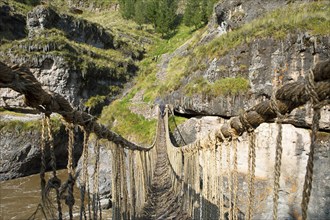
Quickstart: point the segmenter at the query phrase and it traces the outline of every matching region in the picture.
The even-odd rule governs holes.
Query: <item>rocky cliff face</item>
[[[75,19],[74,17],[64,14],[59,14],[52,9],[48,7],[42,6],[38,6],[28,13],[27,18],[27,27],[29,31],[29,37],[33,37],[39,34],[41,30],[46,29],[50,29],[55,28],[63,31],[68,38],[77,42],[84,43],[88,44],[95,47],[105,49],[114,48],[113,35],[100,26],[91,23],[81,19]]]
[[[94,180],[98,175],[99,187],[99,192],[101,205],[103,209],[108,209],[112,207],[111,197],[112,191],[112,168],[111,170],[112,162],[111,151],[107,145],[100,142],[100,153],[99,164],[100,168],[99,173],[96,173],[95,167],[96,157],[95,146],[96,142],[95,140],[91,140],[88,146],[88,155],[89,155],[87,163],[88,167],[87,168],[87,173],[89,177],[88,183],[89,189],[88,189],[91,195],[94,193]],[[79,161],[76,170],[77,175],[78,173],[77,185],[80,186],[82,182],[81,176],[82,178],[83,157],[81,157]]]
[[[238,114],[241,109],[247,109],[271,97],[273,92],[283,85],[295,81],[303,81],[316,62],[328,59],[330,55],[330,40],[328,35],[324,36],[314,35],[308,32],[298,31],[293,31],[280,38],[270,36],[257,38],[251,41],[247,40],[223,54],[219,49],[220,56],[209,56],[206,50],[198,55],[202,57],[198,63],[195,52],[191,50],[192,46],[189,42],[172,53],[163,55],[159,65],[157,76],[158,80],[163,80],[170,73],[169,64],[172,60],[191,55],[189,71],[181,81],[180,86],[165,97],[166,102],[172,104],[176,112],[188,115],[216,115],[224,117],[230,117]],[[252,1],[223,1],[216,6],[214,15],[206,30],[202,35],[199,41],[195,46],[205,45],[225,34],[233,31],[272,10],[286,6],[296,1]],[[249,87],[247,91],[236,93],[222,94],[214,96],[207,93],[198,92],[191,94],[187,94],[186,87],[197,79],[203,80],[207,83],[213,84],[218,80],[229,78],[235,79],[239,77],[248,80]],[[307,105],[292,112],[287,120],[298,126],[310,127],[312,109]],[[325,107],[322,112],[321,127],[329,131],[329,107]],[[217,48],[206,48],[213,50],[217,53]]]
[[[0,172],[0,181],[16,178],[33,174],[40,172],[41,162],[40,160],[41,156],[40,146],[42,141],[41,136],[41,121],[39,116],[32,115],[20,116],[6,115],[0,114],[0,143],[1,149]],[[54,146],[58,169],[65,168],[67,163],[67,146],[68,138],[65,130],[62,126],[53,131],[54,139]],[[81,154],[81,138],[77,132],[75,147],[74,148],[74,163],[76,164]],[[50,158],[49,145],[46,149],[46,169],[50,171]]]
[[[49,91],[59,93],[69,100],[72,105],[82,108],[84,108],[83,103],[93,96],[107,96],[104,103],[109,103],[124,85],[135,73],[137,69],[131,58],[125,53],[120,51],[110,50],[101,51],[96,48],[106,49],[113,48],[115,43],[119,48],[120,43],[114,42],[113,35],[100,26],[93,24],[81,19],[76,19],[71,16],[63,14],[59,14],[50,8],[43,6],[38,6],[28,13],[27,20],[27,29],[30,37],[21,41],[2,45],[0,52],[1,59],[7,63],[24,64],[29,66],[36,77]],[[1,96],[0,105],[4,106],[19,107],[24,107],[22,99],[17,93],[6,89],[0,89]]]
[[[171,93],[167,99],[169,103],[172,103],[177,111],[184,114],[219,115],[226,117],[230,117],[238,114],[240,109],[247,109],[264,100],[269,99],[274,91],[286,83],[304,79],[317,60],[323,60],[329,57],[330,45],[329,37],[322,37],[312,36],[303,33],[290,35],[283,41],[278,41],[271,38],[256,40],[250,44],[244,45],[234,49],[224,56],[211,60],[203,60],[207,66],[206,71],[197,71],[189,76],[191,79],[192,75],[203,77],[212,83],[220,78],[244,76],[249,80],[250,90],[243,94],[221,96],[215,97],[208,97],[202,94],[194,94],[190,97],[185,95],[183,87]],[[289,118],[296,120],[296,124],[300,126],[310,126],[311,118],[310,119],[311,109],[308,105],[303,108],[295,110]],[[321,127],[329,129],[329,122],[328,108],[324,108]]]

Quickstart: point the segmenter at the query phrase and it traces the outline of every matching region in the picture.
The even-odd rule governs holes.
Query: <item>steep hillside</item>
[[[27,65],[34,75],[48,91],[61,94],[77,109],[88,111],[93,114],[99,115],[103,106],[113,101],[120,93],[126,83],[130,82],[137,73],[138,67],[136,63],[143,57],[148,47],[157,37],[139,28],[136,23],[122,19],[118,11],[112,8],[113,2],[108,2],[101,12],[97,8],[105,4],[96,4],[92,7],[85,5],[77,7],[68,5],[67,1],[51,1],[35,6],[10,0],[0,1],[0,60],[8,64]],[[40,143],[40,117],[28,115],[17,117],[12,117],[13,111],[35,113],[37,112],[25,107],[23,96],[9,89],[0,89],[0,114],[1,152],[5,159],[1,161],[1,172],[0,179],[9,179],[36,173],[40,168],[40,151],[38,147]],[[57,154],[64,159],[57,162],[58,168],[63,168],[66,163],[67,154],[66,147],[66,138],[63,125],[58,132],[54,130],[54,136],[62,137],[60,143],[56,143]],[[76,154],[81,155],[81,147],[76,147]],[[31,139],[27,139],[25,134],[30,134]],[[32,166],[28,171],[23,167]],[[24,145],[18,149],[16,145]],[[82,139],[77,135],[78,142]],[[113,23],[107,21],[109,20],[116,21]]]
[[[202,115],[215,115],[225,117],[230,117],[239,113],[240,109],[246,109],[263,100],[270,98],[274,90],[287,82],[302,80],[304,76],[317,60],[323,60],[329,57],[329,29],[330,21],[328,15],[330,11],[329,3],[325,1],[318,2],[284,1],[261,1],[254,5],[249,1],[223,1],[216,6],[214,15],[208,26],[197,31],[183,43],[176,48],[169,48],[153,56],[152,52],[141,62],[139,74],[135,81],[135,86],[129,90],[124,98],[115,102],[104,110],[101,118],[102,122],[106,122],[120,133],[132,136],[136,133],[136,140],[141,134],[140,128],[126,133],[124,124],[130,124],[131,119],[126,115],[134,113],[139,115],[141,126],[150,115],[146,108],[152,108],[153,104],[163,102],[172,104],[176,112],[187,116]],[[307,126],[310,122],[310,110],[303,108],[296,111],[289,117],[288,121],[299,126]],[[329,130],[328,117],[323,114],[321,127]],[[119,108],[125,108],[125,110],[115,111]],[[167,43],[171,45],[171,40]],[[121,115],[125,112],[125,116]]]
[[[129,80],[136,74],[137,67],[134,61],[142,58],[145,51],[144,45],[140,45],[143,40],[146,46],[152,41],[146,36],[130,33],[128,29],[122,29],[111,26],[103,27],[101,22],[95,23],[99,14],[80,16],[70,13],[70,9],[59,11],[58,5],[42,5],[34,8],[12,1],[2,3],[2,10],[7,10],[7,15],[0,18],[8,23],[1,25],[1,39],[2,43],[0,47],[0,59],[7,63],[24,64],[30,67],[38,79],[53,92],[64,94],[73,105],[82,108],[87,107],[99,113],[102,106],[112,100]],[[4,99],[0,101],[2,106],[23,107],[22,103],[14,92],[1,90]],[[17,25],[16,19],[22,18],[21,26]],[[90,21],[82,18],[87,16]],[[13,21],[7,22],[13,16]]]

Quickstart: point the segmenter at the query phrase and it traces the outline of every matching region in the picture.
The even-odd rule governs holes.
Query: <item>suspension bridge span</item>
[[[274,168],[273,209],[273,218],[278,219],[278,204],[280,185],[282,147],[281,140],[281,117],[307,102],[311,101],[314,109],[312,128],[310,151],[306,167],[306,174],[301,205],[302,219],[306,219],[312,186],[313,174],[313,160],[315,148],[316,136],[319,128],[320,110],[324,105],[328,105],[330,100],[330,59],[317,64],[303,82],[288,83],[278,90],[272,99],[260,103],[236,117],[231,118],[228,122],[206,136],[190,144],[181,147],[173,146],[170,138],[168,120],[170,106],[161,107],[158,114],[157,132],[154,143],[150,146],[141,146],[129,141],[98,123],[94,117],[84,112],[74,110],[71,106],[61,95],[47,92],[35,78],[28,68],[21,66],[10,66],[0,62],[0,88],[10,88],[25,95],[25,104],[44,113],[42,137],[44,141],[41,147],[41,205],[47,218],[64,219],[62,199],[69,208],[68,218],[73,219],[72,209],[75,204],[75,200],[73,196],[73,185],[76,178],[72,160],[73,134],[74,125],[80,126],[84,133],[83,160],[81,192],[83,201],[80,205],[80,219],[102,219],[98,201],[98,180],[94,176],[94,186],[92,208],[92,215],[85,206],[84,201],[88,181],[87,168],[88,151],[87,146],[89,135],[94,132],[99,139],[108,139],[112,154],[112,206],[113,219],[253,219],[255,199],[255,164],[256,158],[255,135],[254,130],[262,123],[276,119],[279,129]],[[56,174],[56,159],[54,155],[52,144],[52,137],[49,124],[49,117],[51,113],[57,113],[63,116],[69,134],[68,153],[68,180],[62,185]],[[246,207],[241,209],[238,199],[239,182],[237,164],[237,147],[238,137],[244,133],[248,132],[248,175],[244,178],[249,188],[245,199]],[[45,160],[44,153],[46,144],[50,145],[53,174],[52,178],[45,180]],[[56,205],[55,211],[46,211],[51,207],[48,192],[54,188]],[[96,144],[96,157],[99,157],[99,148]],[[99,170],[99,164],[95,163],[95,170]]]

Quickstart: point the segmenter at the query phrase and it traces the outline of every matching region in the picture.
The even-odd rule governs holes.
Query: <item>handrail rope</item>
[[[88,147],[89,133],[82,127],[80,128],[82,129],[84,136],[83,145],[83,149],[82,156],[83,156],[81,181],[80,190],[81,199],[80,210],[80,220],[84,217],[85,220],[87,219],[85,208],[85,202],[86,186],[86,182],[88,181],[87,177],[88,175],[87,171],[88,155]],[[89,194],[86,195],[89,197]]]
[[[54,148],[54,141],[51,129],[51,127],[50,118],[48,114],[46,117],[46,125],[48,133],[48,139],[50,147],[51,164],[53,177],[49,180],[49,183],[51,183],[51,186],[55,188],[56,195],[56,199],[58,215],[58,219],[61,220],[62,220],[62,210],[60,198],[60,194],[59,189],[61,185],[61,181],[60,180],[57,176],[56,171],[56,158]]]
[[[55,112],[61,114],[66,121],[81,125],[91,132],[95,132],[100,138],[105,138],[129,149],[149,150],[128,141],[119,135],[111,131],[104,126],[96,122],[96,118],[84,112],[74,111],[68,102],[60,94],[51,94],[42,89],[41,83],[39,83],[28,68],[23,66],[13,66],[11,67],[1,62],[0,63],[0,88],[10,88],[25,95],[27,105],[37,109],[42,112]],[[276,98],[281,101],[280,109],[282,113],[289,112],[308,101],[305,94],[305,82],[293,82],[285,85],[277,91]],[[315,78],[317,82],[316,92],[319,96],[320,100],[329,99],[330,87],[329,77],[327,74],[327,66],[330,60],[325,60],[315,65],[314,70],[317,74]],[[268,121],[276,117],[274,114],[269,114],[269,101],[265,101],[248,110],[249,115],[254,118],[257,114],[259,119],[254,121],[255,128],[263,122]],[[245,131],[242,127],[242,123],[237,120],[232,120],[231,127],[238,131],[239,135]],[[227,138],[227,133],[225,135]]]
[[[314,156],[317,138],[317,133],[319,129],[320,111],[320,110],[322,106],[320,102],[320,99],[317,93],[315,92],[314,77],[313,71],[311,70],[307,76],[306,88],[306,92],[309,96],[312,101],[313,105],[313,110],[312,129],[310,149],[306,169],[305,179],[304,183],[302,201],[301,208],[302,206],[302,219],[305,220],[307,219],[307,215],[308,207],[309,202],[312,188],[313,174],[314,161]]]

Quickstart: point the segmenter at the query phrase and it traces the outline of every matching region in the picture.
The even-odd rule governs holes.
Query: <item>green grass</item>
[[[8,131],[23,132],[34,130],[41,130],[41,126],[40,121],[35,120],[27,121],[27,122],[16,120],[12,120],[8,121],[0,121],[0,130],[4,131]]]
[[[103,102],[104,102],[104,101],[106,98],[106,96],[102,96],[98,95],[96,96],[90,97],[84,104],[85,107],[92,108]]]
[[[166,53],[170,53],[174,52],[177,48],[181,46],[188,40],[192,37],[192,28],[188,27],[184,25],[180,25],[177,30],[175,35],[169,39],[160,39],[162,38],[157,39],[157,41],[151,49],[149,53],[149,56],[159,56]]]
[[[107,68],[112,70],[109,73],[118,78],[126,75],[126,72],[121,65],[127,63],[134,64],[130,58],[126,58],[121,52],[111,49],[101,49],[82,43],[78,43],[74,41],[67,39],[61,31],[54,29],[46,30],[39,35],[39,36],[32,39],[25,39],[7,43],[0,46],[0,50],[6,53],[7,52],[13,55],[30,57],[52,54],[56,56],[61,56],[72,66],[80,69],[84,72],[91,68],[102,70]],[[36,49],[31,52],[29,48],[32,44]],[[6,60],[6,57],[1,58]]]
[[[1,120],[0,123],[0,130],[8,132],[18,132],[18,133],[31,131],[38,130],[41,132],[42,125],[41,124],[41,120],[31,119],[33,120],[26,121],[18,120],[14,119],[16,120]],[[57,115],[53,115],[51,118],[51,126],[53,134],[58,133],[62,125],[61,119],[60,121],[61,116]],[[19,113],[11,111],[1,110],[0,113],[2,115],[10,115],[20,117],[26,117],[26,115],[22,113]]]
[[[125,97],[120,100],[117,100],[103,110],[99,121],[106,124],[107,126],[123,136],[140,143],[150,143],[154,140],[156,125],[156,120],[147,120],[142,116],[132,113],[128,108],[133,104],[129,101],[139,90],[144,90],[143,100],[145,104],[154,102],[155,98],[166,94],[171,91],[173,91],[180,86],[181,75],[185,73],[183,68],[185,65],[183,60],[188,60],[187,58],[179,56],[170,61],[168,74],[165,80],[161,82],[155,77],[158,70],[157,66],[160,60],[160,56],[165,53],[171,53],[181,45],[191,38],[192,34],[191,29],[187,27],[181,26],[176,34],[171,39],[167,40],[162,39],[159,37],[153,37],[154,44],[151,44],[146,55],[146,58],[138,63],[139,71],[138,75],[134,81],[135,85]],[[179,124],[186,120],[185,118],[176,117],[177,124]],[[171,126],[174,127],[172,120]]]
[[[189,119],[182,117],[178,116],[174,116],[172,115],[170,116],[169,117],[169,129],[171,132],[175,132],[174,131],[177,127],[178,126],[181,124],[182,124],[188,120]]]
[[[189,66],[189,56],[183,56],[179,54],[171,59],[166,72],[166,76],[164,80],[157,80],[156,74],[159,70],[157,66],[161,59],[161,55],[174,52],[178,47],[182,45],[190,39],[198,32],[194,33],[191,32],[191,28],[184,26],[180,26],[176,34],[171,39],[167,40],[161,39],[159,38],[156,43],[152,47],[148,53],[146,58],[139,63],[139,70],[138,76],[135,81],[136,86],[136,90],[145,90],[144,101],[147,102],[153,102],[157,97],[161,97],[179,88],[181,84],[181,79],[188,74],[186,67]]]
[[[149,50],[151,44],[159,38],[154,33],[153,28],[149,25],[145,25],[142,27],[130,20],[125,20],[121,15],[119,11],[102,11],[97,13],[85,10],[83,14],[74,16],[85,19],[93,23],[97,23],[103,27],[109,32],[114,35],[114,40],[118,46],[123,47],[127,51],[134,54],[136,56],[142,51]]]
[[[211,83],[204,78],[202,77],[197,77],[185,86],[184,91],[187,96],[191,96],[195,94],[201,94],[210,97],[224,96],[231,95],[235,95],[243,93],[248,91],[249,87],[249,80],[245,78],[241,77],[231,78],[222,78],[217,80],[213,83]]]
[[[21,15],[26,16],[29,11],[33,9],[33,6],[25,4],[12,0],[1,0],[0,3],[0,7],[7,4],[4,3],[7,3],[10,7],[14,9],[14,13],[16,14],[20,14]]]
[[[118,2],[117,0],[86,0],[82,1],[76,0],[71,0],[72,4],[75,5],[79,5],[79,7],[80,9],[82,5],[82,9],[89,10],[90,6],[93,6],[94,10],[96,8],[99,10],[109,10],[114,4]],[[59,8],[61,8],[67,10],[69,9],[69,5],[67,0],[53,0],[49,2],[51,3],[50,4]]]
[[[118,133],[124,137],[133,141],[137,143],[144,144],[150,144],[153,142],[156,132],[156,124],[157,124],[156,120],[146,120],[143,116],[133,113],[129,110],[130,100],[133,96],[128,96],[123,99],[114,101],[111,105],[108,106],[103,109],[102,114],[99,121],[103,124],[112,130]]]
[[[208,56],[210,59],[214,57],[219,57],[227,53],[227,52],[240,45],[249,43],[256,39],[271,37],[280,40],[285,38],[289,34],[293,32],[299,32],[303,31],[315,35],[330,35],[330,10],[329,3],[323,2],[306,3],[299,5],[290,5],[285,8],[281,8],[269,13],[262,18],[253,21],[243,26],[220,37],[215,39],[206,45],[198,47],[195,52],[197,57]]]

